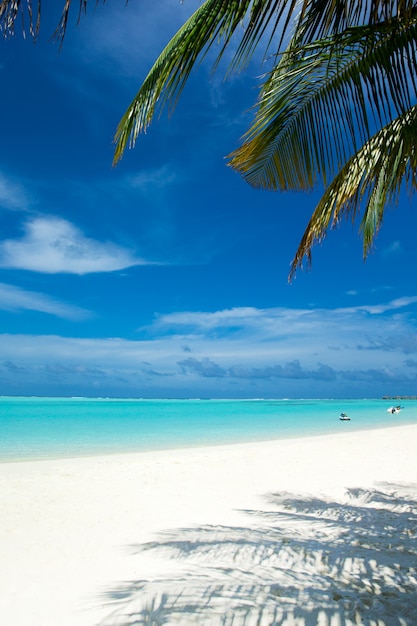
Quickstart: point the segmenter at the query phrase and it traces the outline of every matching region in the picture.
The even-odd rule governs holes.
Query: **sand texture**
[[[181,625],[240,626],[416,626],[417,614],[417,425],[350,433],[349,424],[342,423],[342,434],[229,446],[72,459],[0,464],[0,617],[5,626],[97,626]]]

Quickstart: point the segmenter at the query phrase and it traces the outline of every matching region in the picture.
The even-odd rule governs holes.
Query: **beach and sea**
[[[222,626],[415,626],[417,622],[417,400],[368,400],[162,400],[4,397],[0,399],[0,622],[13,626],[123,626],[188,624]],[[391,405],[402,405],[400,413],[388,412]],[[339,420],[341,411],[349,415],[350,421]]]

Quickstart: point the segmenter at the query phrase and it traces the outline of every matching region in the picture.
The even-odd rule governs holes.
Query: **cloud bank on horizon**
[[[30,377],[33,394],[36,388],[48,390],[51,395],[69,395],[74,388],[86,395],[104,395],[127,397],[166,397],[168,389],[173,397],[193,397],[197,395],[207,397],[285,397],[289,389],[297,397],[297,389],[309,390],[308,397],[354,397],[371,384],[379,390],[380,395],[394,393],[401,380],[402,390],[411,395],[417,380],[417,338],[407,307],[417,301],[416,297],[404,298],[377,306],[361,306],[342,309],[258,309],[250,307],[214,312],[183,312],[158,316],[150,326],[138,330],[144,337],[133,340],[122,338],[81,338],[44,335],[2,335],[0,347],[0,393],[19,389],[19,377]],[[386,313],[393,310],[397,312],[395,319]]]

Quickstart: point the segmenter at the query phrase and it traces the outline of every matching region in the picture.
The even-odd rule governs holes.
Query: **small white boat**
[[[346,413],[342,412],[339,417],[340,420],[345,421],[349,421],[350,419],[350,418]]]
[[[393,406],[388,409],[387,408],[387,412],[392,414],[399,413],[401,411],[402,407],[399,405],[395,406]]]

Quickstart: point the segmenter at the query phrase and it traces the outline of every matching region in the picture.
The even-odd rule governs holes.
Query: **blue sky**
[[[20,35],[1,43],[2,123],[0,161],[0,395],[72,395],[130,397],[364,397],[417,393],[417,290],[415,264],[417,218],[412,199],[404,197],[398,206],[388,208],[373,252],[364,263],[358,224],[344,223],[313,250],[312,271],[299,271],[292,285],[287,282],[289,266],[320,192],[306,194],[265,192],[252,189],[226,165],[226,155],[236,147],[249,122],[262,66],[255,58],[248,71],[223,81],[223,73],[212,74],[209,59],[194,72],[172,117],[164,113],[113,169],[113,136],[119,120],[162,47],[197,5],[195,1],[162,0],[156,3],[110,1],[94,9],[93,4],[77,26],[73,13],[62,50],[50,37],[59,18],[61,3],[44,3],[40,36],[36,44]]]

